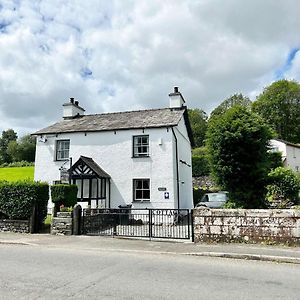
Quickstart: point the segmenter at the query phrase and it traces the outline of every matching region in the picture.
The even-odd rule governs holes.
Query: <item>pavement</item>
[[[25,234],[6,232],[0,232],[0,250],[1,244],[26,245],[41,247],[74,249],[90,251],[104,251],[159,254],[178,255],[184,255],[216,257],[236,259],[255,260],[268,261],[286,263],[300,264],[300,247],[279,245],[251,244],[236,243],[228,244],[222,244],[192,243],[191,241],[135,239],[131,238],[93,236],[62,236],[46,234]]]

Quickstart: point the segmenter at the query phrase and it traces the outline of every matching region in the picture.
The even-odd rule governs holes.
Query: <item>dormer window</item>
[[[57,140],[56,143],[56,160],[65,160],[69,159],[69,158],[70,140]]]
[[[140,135],[138,136],[133,136],[133,157],[148,157],[149,155],[149,136],[147,135]]]

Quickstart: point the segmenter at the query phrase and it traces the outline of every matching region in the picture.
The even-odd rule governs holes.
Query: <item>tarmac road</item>
[[[179,255],[168,253],[124,252],[93,248],[87,249],[82,249],[78,247],[51,247],[44,245],[0,244],[0,299],[256,299],[299,299],[300,291],[300,265],[258,261],[237,260],[206,257],[199,257]]]

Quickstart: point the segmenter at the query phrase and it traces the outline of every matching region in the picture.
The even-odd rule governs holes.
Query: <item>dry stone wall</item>
[[[4,219],[0,220],[0,232],[12,232],[25,233],[29,233],[30,231],[30,222],[27,220],[17,220]]]
[[[273,209],[265,210],[253,209],[249,210],[245,209],[215,209],[197,208],[193,210],[194,226],[194,242],[226,242],[241,241],[253,243],[258,242],[281,243],[300,244],[300,210],[281,209]]]

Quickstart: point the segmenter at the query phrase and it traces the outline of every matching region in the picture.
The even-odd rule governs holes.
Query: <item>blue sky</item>
[[[97,113],[149,108],[166,107],[168,103],[168,94],[175,86],[179,86],[190,108],[203,108],[208,113],[225,98],[235,93],[243,93],[254,100],[264,87],[281,78],[300,80],[299,60],[300,37],[298,31],[300,27],[300,2],[296,0],[250,0],[165,0],[140,1],[127,0],[111,1],[91,0],[87,1],[77,0],[24,0],[16,1],[0,0],[0,130],[14,128],[20,135],[34,131],[60,119],[62,115],[62,104],[70,97],[75,97],[88,113]]]

